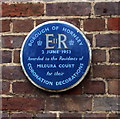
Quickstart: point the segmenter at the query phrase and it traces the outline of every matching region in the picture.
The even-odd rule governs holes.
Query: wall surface
[[[118,54],[120,51],[120,41],[118,33],[118,30],[120,30],[120,17],[120,13],[118,9],[119,2],[97,2],[93,1],[83,2],[74,2],[71,0],[73,2],[58,2],[49,0],[36,2],[32,1],[27,2],[20,0],[23,2],[16,2],[5,0],[1,0],[1,7],[2,15],[0,19],[2,23],[2,29],[0,30],[0,34],[2,38],[2,47],[0,50],[2,54],[2,62],[0,62],[0,66],[2,69],[2,77],[0,80],[2,83],[2,112],[0,112],[4,118],[23,117],[31,118],[53,118],[64,119],[72,117],[75,119],[75,117],[81,119],[102,119],[100,118],[109,119],[117,119],[120,113],[118,100],[120,92],[118,85],[120,84],[120,77],[119,73],[120,63],[120,58]],[[50,21],[52,20],[59,20],[66,21],[73,24],[79,28],[86,36],[91,43],[92,53],[92,61],[90,70],[85,78],[79,85],[68,91],[60,93],[50,93],[37,88],[29,82],[22,70],[21,67],[19,54],[21,49],[21,46],[27,34],[36,26],[46,21]]]

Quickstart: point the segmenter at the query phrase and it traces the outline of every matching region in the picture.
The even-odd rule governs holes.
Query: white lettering
[[[66,45],[65,40],[66,42],[67,38],[66,35],[62,34],[58,34],[58,49],[61,49],[61,44],[63,44],[64,48],[68,48]],[[61,40],[63,36],[63,38],[65,39]]]

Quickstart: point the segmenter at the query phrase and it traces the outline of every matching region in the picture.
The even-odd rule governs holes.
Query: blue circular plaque
[[[89,69],[91,60],[91,52],[90,45],[88,41],[81,31],[73,25],[69,23],[61,21],[49,21],[51,22],[46,22],[38,26],[31,31],[26,38],[23,44],[20,57],[21,57],[21,61],[22,67],[26,75],[31,82],[36,86],[44,90],[50,91],[53,92],[59,92],[67,90],[79,84],[83,79],[87,73]]]

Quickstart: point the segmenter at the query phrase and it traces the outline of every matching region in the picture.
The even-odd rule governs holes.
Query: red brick
[[[63,112],[63,108],[65,111],[65,106],[66,108],[65,104],[64,100],[65,101],[63,97],[59,98],[49,97],[46,99],[46,105],[47,105],[45,109],[47,111],[51,110],[52,111],[56,111],[60,110],[58,111],[62,110]]]
[[[120,56],[119,58],[120,49],[112,49],[114,50],[110,50],[110,62],[112,63],[116,63],[114,62],[119,63],[120,61]]]
[[[12,86],[13,90],[12,88],[13,92],[13,93],[18,94],[34,94],[35,92],[36,87],[30,82],[14,82]]]
[[[84,117],[84,119],[106,119],[106,117],[107,115],[103,113],[86,113]]]
[[[13,32],[29,32],[33,29],[34,25],[33,24],[33,20],[28,19],[26,20],[13,20]]]
[[[0,119],[9,119],[9,113],[5,112],[0,112],[0,116],[2,116],[2,118]]]
[[[110,110],[114,111],[117,111],[118,109],[118,98],[114,97],[96,97],[95,96],[94,101],[93,111],[112,111]]]
[[[23,72],[21,67],[19,66],[3,66],[2,69],[2,78],[5,79],[14,79],[12,80],[19,79],[26,79],[26,77]]]
[[[35,111],[39,111],[43,109],[44,109],[44,100],[42,98],[38,98],[28,97],[27,98],[23,97],[10,97],[8,98],[2,98],[2,109],[5,110],[11,110],[9,111],[13,110],[17,110],[21,111],[25,110],[26,111],[30,111],[34,110]]]
[[[118,112],[118,114],[116,113],[111,113],[108,118],[109,119],[119,119],[120,115]]]
[[[86,81],[86,84],[84,86],[84,93],[89,94],[104,94],[105,92],[105,83],[101,81]]]
[[[2,36],[2,48],[11,48],[9,49],[16,48],[21,48],[23,42],[25,38],[25,36]]]
[[[93,35],[91,34],[86,34],[86,37],[89,41],[92,48],[93,44],[93,42],[92,44],[93,40]]]
[[[12,17],[19,16],[17,17],[22,16],[40,16],[44,14],[44,5],[41,3],[27,3],[23,4],[25,3],[21,3],[11,4],[3,3],[2,6],[2,16],[7,17],[11,16]]]
[[[96,46],[99,47],[119,47],[120,41],[118,38],[120,37],[120,35],[118,34],[100,34],[96,35]]]
[[[52,111],[87,111],[91,110],[92,106],[92,98],[87,97],[83,96],[63,96],[59,98],[52,98],[54,97],[47,98],[46,102],[46,106],[47,105],[45,110],[47,111],[51,110]]]
[[[15,113],[11,113],[10,115],[11,119],[23,118],[24,119],[32,119],[32,114],[23,112],[17,113],[19,112]]]
[[[60,115],[60,119],[82,119],[82,114],[78,113],[61,113]]]
[[[58,21],[58,19],[39,19],[37,20],[36,21],[36,25],[38,25],[48,21]]]
[[[117,95],[120,94],[120,86],[119,88],[120,84],[120,81],[118,80],[109,80],[108,83],[108,93],[111,94]]]
[[[13,62],[16,63],[20,63],[20,50],[15,50],[14,53],[14,58]]]
[[[12,52],[10,51],[3,50],[2,53],[2,63],[11,63],[12,59]]]
[[[119,7],[119,2],[99,2],[97,3],[96,3],[94,8],[95,10],[95,14],[98,15],[119,15],[120,11],[119,13],[119,9],[118,5]]]
[[[1,23],[2,21],[2,29],[1,27],[0,32],[9,32],[10,30],[10,25],[11,21],[9,20],[4,20],[0,21]]]
[[[72,18],[73,19],[68,18],[66,19],[60,19],[61,21],[65,21],[70,23],[74,25],[79,28],[80,28],[80,23],[79,19],[75,18],[74,19]]]
[[[109,18],[108,21],[108,30],[120,30],[120,18]]]
[[[86,21],[85,19],[83,24],[84,26],[84,30],[89,32],[92,31],[104,31],[105,29],[105,20],[103,19],[86,19]]]
[[[96,49],[92,51],[92,61],[93,63],[104,62],[106,61],[106,52],[107,51],[103,50]]]
[[[0,91],[0,93],[5,94],[9,93],[10,87],[10,82],[6,81],[2,81],[2,83],[0,82],[2,85],[2,91]]]
[[[70,3],[51,3],[46,5],[46,15],[49,16],[86,16],[90,14],[91,12],[91,7],[90,3],[85,2],[81,2],[80,4],[80,2],[76,3],[77,2],[74,2]]]
[[[56,119],[56,114],[50,113],[38,113],[35,117],[35,119]]]
[[[82,89],[83,87],[81,83],[80,84],[73,88],[67,91],[61,93],[59,94],[66,95],[81,95],[82,93]]]
[[[13,82],[12,89],[14,94],[19,94],[20,95],[21,94],[25,96],[29,94],[30,95],[32,95],[38,97],[45,96],[49,96],[53,94],[40,89],[32,84],[28,79],[27,81],[23,82]],[[53,95],[55,95],[54,92]]]
[[[109,78],[113,79],[117,79],[120,78],[120,75],[119,77],[118,72],[120,67],[119,66],[109,65],[94,65],[93,68],[93,76],[94,78],[98,77],[105,78],[109,79]]]

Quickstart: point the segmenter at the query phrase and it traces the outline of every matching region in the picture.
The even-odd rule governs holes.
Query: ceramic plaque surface
[[[59,92],[67,90],[79,84],[83,79],[89,70],[91,58],[91,54],[90,45],[88,41],[81,31],[73,25],[66,22],[60,21],[52,21],[50,22],[46,22],[38,26],[31,31],[26,38],[23,44],[21,51],[21,61],[22,67],[26,75],[31,82],[36,86],[47,91],[55,92]]]

